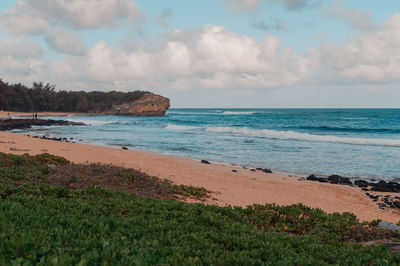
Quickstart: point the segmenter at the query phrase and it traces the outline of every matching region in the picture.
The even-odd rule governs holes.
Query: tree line
[[[48,83],[38,82],[34,82],[31,88],[20,83],[16,84],[9,84],[0,80],[0,110],[22,112],[39,112],[43,111],[64,112],[103,112],[111,109],[113,105],[117,105],[138,100],[146,93],[145,91],[121,92],[114,91],[106,92],[94,91],[90,92],[78,91],[57,91],[54,85]]]

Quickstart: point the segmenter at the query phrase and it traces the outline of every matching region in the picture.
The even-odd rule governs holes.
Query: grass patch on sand
[[[78,264],[85,265],[152,265],[156,264],[179,265],[210,265],[322,265],[331,264],[354,265],[388,265],[400,263],[400,255],[391,253],[388,246],[378,245],[364,248],[359,241],[382,239],[396,239],[396,234],[376,228],[377,222],[360,223],[353,214],[328,214],[318,209],[312,209],[300,204],[286,207],[271,205],[256,205],[245,208],[222,207],[183,203],[172,199],[177,189],[169,183],[131,169],[98,165],[74,165],[61,158],[49,155],[17,157],[0,153],[0,265],[38,264],[49,265],[59,264],[64,265]],[[116,185],[121,181],[131,186],[127,191]],[[190,195],[204,192],[181,187]]]
[[[62,157],[50,155],[46,153],[34,156],[26,154],[21,156],[8,154],[0,153],[0,178],[14,184],[38,183],[67,188],[71,190],[84,190],[92,186],[100,186],[107,189],[115,190],[124,192],[128,194],[135,194],[141,196],[163,199],[175,199],[177,195],[193,198],[199,200],[205,199],[211,192],[203,188],[199,188],[191,186],[181,186],[173,185],[170,181],[157,178],[136,170],[110,165],[96,163],[88,164],[74,164]]]
[[[211,191],[208,190],[202,187],[196,187],[184,185],[174,185],[173,188],[175,194],[181,195],[199,200],[204,200],[210,196]]]

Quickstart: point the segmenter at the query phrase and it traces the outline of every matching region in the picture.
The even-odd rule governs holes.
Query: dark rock
[[[311,175],[307,177],[306,180],[311,181],[317,181],[323,183],[327,183],[330,181],[327,178],[317,177],[315,175]]]
[[[128,150],[128,148],[124,146],[121,148],[124,150]]]
[[[257,168],[255,169],[263,172],[266,173],[271,173],[273,172],[269,169],[265,168]]]
[[[367,188],[362,188],[362,191],[371,191]]]
[[[381,180],[377,183],[375,184],[378,186],[387,186],[388,184],[386,181],[382,180]]]
[[[313,175],[311,175],[307,177],[306,180],[311,181],[319,181],[319,178]]]
[[[255,172],[257,170],[255,169],[251,169],[249,170]]]
[[[383,204],[386,208],[399,209],[400,209],[400,201],[396,200],[397,199],[396,197],[392,198],[391,197],[390,195],[385,195],[382,200],[384,202],[380,204]]]
[[[232,170],[232,172],[236,173],[238,171],[236,170]]]
[[[388,182],[389,185],[396,188],[400,188],[400,184],[396,182]]]
[[[339,184],[339,180],[343,177],[336,175],[332,175],[328,177],[328,180],[331,182],[329,183],[335,184]]]
[[[368,182],[364,180],[357,180],[353,183],[357,186],[360,187],[365,188],[369,186],[369,182]]]
[[[367,196],[372,199],[378,199],[379,197],[379,195],[373,195],[369,193],[366,193]]]
[[[206,164],[211,164],[209,161],[205,160],[201,160],[201,163]]]
[[[391,192],[398,193],[400,192],[400,188],[399,184],[395,182],[391,182],[387,183],[386,181],[382,180],[381,180],[377,183],[371,183],[370,185],[372,186],[371,191],[384,192]]]
[[[328,177],[329,182],[332,184],[336,184],[349,185],[353,185],[349,178],[338,176],[340,175],[332,175]]]

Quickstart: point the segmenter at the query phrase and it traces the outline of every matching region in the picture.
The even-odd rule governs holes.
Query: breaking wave
[[[189,126],[184,126],[180,125],[168,124],[169,125],[165,126],[166,129],[179,130],[187,130],[198,129],[201,127]]]
[[[254,112],[249,111],[245,112],[247,111],[240,112],[230,111],[225,111],[221,114],[228,115],[251,115],[257,113],[253,111]]]
[[[262,129],[264,130],[251,129],[244,127],[245,128],[222,127],[209,127],[205,129],[207,132],[224,133],[242,135],[260,137],[273,139],[290,140],[310,141],[317,142],[322,142],[337,143],[357,145],[372,145],[379,146],[400,147],[400,139],[383,139],[361,138],[357,138],[341,137],[329,135],[316,135],[291,131],[282,131],[270,130]]]

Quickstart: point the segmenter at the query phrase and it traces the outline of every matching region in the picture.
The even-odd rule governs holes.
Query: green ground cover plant
[[[86,265],[210,265],[325,265],[329,264],[350,265],[394,265],[400,263],[400,255],[389,251],[389,246],[381,245],[363,247],[359,241],[378,239],[396,239],[393,233],[377,229],[376,222],[360,223],[353,214],[330,214],[301,205],[284,207],[273,205],[255,205],[247,208],[207,206],[202,204],[188,204],[174,200],[174,185],[134,170],[102,165],[74,165],[62,158],[49,155],[31,156],[0,155],[0,265],[69,265],[73,264]],[[106,188],[102,187],[106,182],[95,184],[96,178],[116,182],[124,181],[123,185],[132,186],[126,191],[115,184]],[[63,181],[55,182],[57,176]]]

